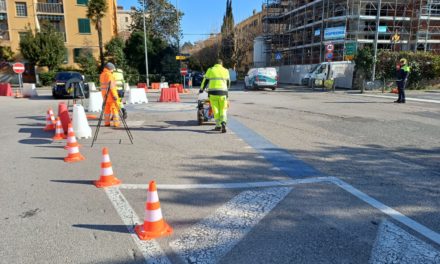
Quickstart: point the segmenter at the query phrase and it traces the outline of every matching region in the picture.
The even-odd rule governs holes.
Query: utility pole
[[[146,78],[147,88],[149,85],[149,81],[148,60],[148,56],[147,39],[146,22],[146,17],[145,19],[146,13],[146,0],[144,0],[143,3],[144,4],[143,9],[143,21],[144,39],[144,44],[145,60],[146,74]]]
[[[377,54],[378,39],[379,33],[380,16],[381,8],[381,0],[378,0],[377,14],[376,17],[376,29],[374,43],[374,55],[373,62],[372,77],[372,81],[375,81],[376,68]]]

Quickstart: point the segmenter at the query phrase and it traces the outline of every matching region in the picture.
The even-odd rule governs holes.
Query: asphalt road
[[[213,125],[197,125],[195,105],[197,90],[181,95],[182,103],[158,103],[158,93],[148,92],[149,104],[126,105],[130,116],[127,122],[134,137],[132,146],[124,129],[101,128],[95,146],[91,148],[91,139],[80,139],[80,151],[87,159],[70,165],[62,160],[68,153],[63,148],[66,142],[52,142],[53,133],[44,132],[45,114],[50,106],[56,111],[60,102],[41,92],[38,98],[20,99],[0,97],[1,122],[0,141],[3,149],[0,153],[1,173],[0,263],[300,263],[440,263],[440,98],[422,93],[408,93],[407,104],[394,104],[395,97],[373,93],[362,95],[340,91],[333,93],[288,87],[275,90],[243,91],[238,84],[230,93],[228,132],[223,134],[212,131]],[[173,235],[142,243],[133,232],[133,226],[144,220],[147,184],[153,179],[157,182],[163,218],[174,230]],[[100,176],[101,148],[109,148],[114,173],[124,185],[103,190],[90,184]],[[98,121],[92,119],[89,123],[94,132]]]

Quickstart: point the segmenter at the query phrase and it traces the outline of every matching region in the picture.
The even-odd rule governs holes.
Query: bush
[[[51,71],[44,73],[40,73],[39,75],[39,79],[42,86],[50,86],[54,80],[56,73],[55,71]]]

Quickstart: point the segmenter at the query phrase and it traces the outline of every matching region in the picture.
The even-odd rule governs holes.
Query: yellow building
[[[70,65],[74,65],[77,57],[84,48],[92,49],[95,58],[99,59],[99,48],[98,35],[93,24],[86,16],[88,0],[0,0],[0,46],[10,46],[13,52],[19,55],[19,45],[20,37],[23,36],[29,27],[33,30],[39,30],[41,24],[45,22],[49,22],[60,32],[65,36],[65,45],[67,49],[66,63]],[[116,0],[108,0],[108,11],[102,22],[102,35],[104,44],[109,41],[112,37],[117,35],[116,4]]]

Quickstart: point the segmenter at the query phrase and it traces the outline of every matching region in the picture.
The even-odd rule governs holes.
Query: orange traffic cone
[[[168,225],[163,219],[158,195],[155,181],[150,181],[149,188],[147,196],[146,209],[146,213],[144,223],[135,227],[135,231],[141,240],[148,240],[156,238],[165,235],[169,235],[173,232],[173,228]]]
[[[61,124],[61,122],[58,116],[56,120],[56,124],[55,137],[54,135],[53,140],[59,140],[66,139],[66,137],[64,133],[63,128]]]
[[[68,148],[68,156],[64,158],[64,161],[67,162],[71,163],[72,162],[77,162],[83,160],[85,160],[85,157],[81,155],[79,151],[79,147],[77,145],[76,147],[72,147]]]
[[[101,173],[100,178],[98,181],[94,181],[95,186],[98,188],[108,187],[116,185],[118,185],[122,182],[120,180],[116,178],[113,174],[112,166],[109,155],[108,150],[105,146],[102,152]]]
[[[67,143],[64,149],[68,149],[72,147],[80,147],[80,143],[79,145],[76,139],[74,131],[71,123],[69,123],[68,126],[68,132]]]
[[[44,131],[50,131],[55,130],[55,126],[56,122],[53,115],[53,112],[51,108],[49,108],[47,112],[46,119],[46,128],[45,126]]]

